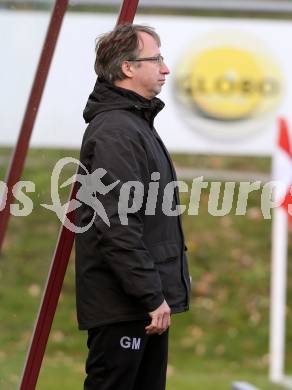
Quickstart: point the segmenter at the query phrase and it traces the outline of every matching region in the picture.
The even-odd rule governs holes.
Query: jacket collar
[[[97,114],[104,111],[108,111],[118,109],[125,109],[134,110],[152,124],[155,117],[164,107],[164,103],[158,98],[154,98],[150,100],[142,96],[131,90],[119,87],[116,86],[98,78],[93,91],[90,95],[84,112],[84,118],[87,123]]]

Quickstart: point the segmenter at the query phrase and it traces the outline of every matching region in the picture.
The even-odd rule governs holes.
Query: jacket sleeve
[[[155,310],[164,300],[161,283],[160,276],[155,266],[153,258],[147,249],[143,240],[144,220],[143,205],[137,205],[137,212],[127,213],[127,224],[121,224],[121,193],[123,189],[125,195],[129,194],[126,204],[130,206],[136,198],[134,190],[126,191],[127,182],[140,182],[144,191],[144,196],[140,194],[144,203],[147,196],[147,190],[150,178],[146,152],[139,138],[139,134],[133,130],[133,134],[121,128],[122,129],[108,129],[96,133],[93,144],[93,151],[90,164],[92,172],[101,167],[107,173],[101,178],[103,185],[108,186],[116,181],[120,182],[105,195],[96,193],[96,199],[100,201],[106,212],[110,226],[108,226],[100,216],[96,215],[95,224],[98,240],[103,258],[109,268],[120,283],[125,293],[137,299],[147,312]]]

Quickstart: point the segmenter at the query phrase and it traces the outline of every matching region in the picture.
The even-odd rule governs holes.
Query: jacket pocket
[[[181,244],[179,243],[170,242],[164,241],[166,242],[156,244],[150,248],[150,252],[154,258],[155,264],[166,263],[164,262],[169,262],[176,259],[177,260],[181,255]]]
[[[163,294],[168,304],[172,307],[185,307],[187,300],[187,292],[183,281],[182,266],[183,257],[182,256],[182,247],[181,243],[171,242],[164,242],[156,245],[151,248],[151,252],[155,260],[155,266],[159,273],[161,281]]]

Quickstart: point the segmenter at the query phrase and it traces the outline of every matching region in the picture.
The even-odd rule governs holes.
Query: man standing
[[[177,178],[169,155],[153,124],[154,118],[165,105],[156,96],[161,90],[169,71],[160,52],[160,38],[152,28],[140,25],[125,24],[102,36],[97,42],[95,68],[98,78],[84,111],[84,118],[88,125],[83,140],[80,159],[90,173],[103,168],[102,186],[110,186],[111,190],[105,194],[98,191],[94,194],[96,200],[101,203],[107,219],[95,214],[93,226],[85,232],[76,236],[76,272],[77,314],[80,329],[88,330],[88,353],[84,389],[89,390],[165,390],[168,343],[168,331],[172,314],[188,310],[189,300],[189,279],[184,240],[179,212],[179,200],[177,187],[173,183]],[[94,209],[83,203],[77,212],[77,224],[85,227],[94,215]]]

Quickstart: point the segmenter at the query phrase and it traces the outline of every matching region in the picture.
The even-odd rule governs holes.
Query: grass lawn
[[[215,217],[208,212],[208,188],[202,192],[198,217],[184,214],[183,219],[191,272],[193,278],[191,311],[174,317],[171,332],[168,380],[168,390],[217,390],[230,389],[232,381],[248,381],[263,390],[275,390],[281,388],[268,383],[269,300],[271,233],[271,220],[265,220],[261,214],[260,191],[255,191],[249,196],[247,214],[243,216],[235,216],[235,203],[227,216]],[[42,207],[41,203],[51,203],[50,186],[50,176],[56,161],[65,156],[79,157],[76,151],[34,149],[29,152],[22,180],[32,180],[36,186],[35,192],[28,194],[35,207],[29,216],[11,218],[0,263],[0,390],[14,389],[19,380],[32,329],[58,234],[60,223],[55,214]],[[84,363],[86,355],[86,333],[77,331],[75,309],[74,282],[74,258],[72,254],[48,345],[37,388],[41,390],[67,390],[81,389],[84,373]],[[178,165],[206,168],[249,170],[269,172],[270,159],[253,159],[214,157],[195,157],[176,155],[174,159]],[[291,324],[292,274],[290,266],[288,271],[287,312],[287,336],[286,371],[292,373],[292,328]],[[0,147],[0,180],[3,180],[8,163],[10,151]],[[75,172],[76,166],[65,167],[60,184]],[[60,191],[63,203],[68,197],[69,187]],[[189,193],[181,193],[182,203],[188,204]],[[288,251],[291,257],[291,241]]]

